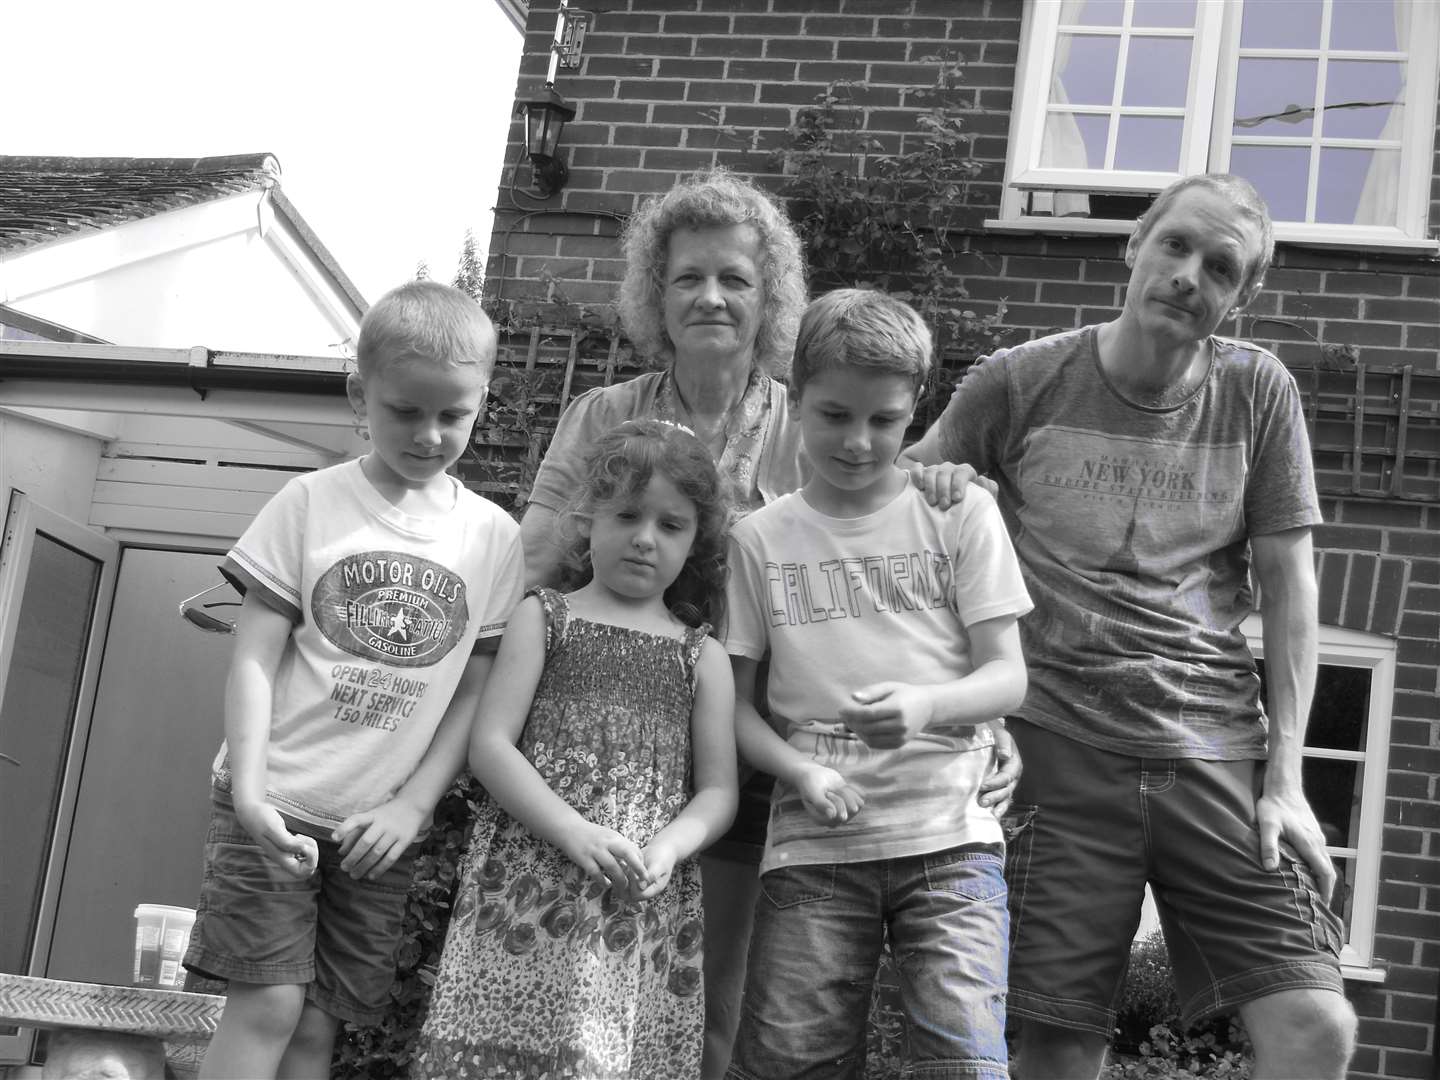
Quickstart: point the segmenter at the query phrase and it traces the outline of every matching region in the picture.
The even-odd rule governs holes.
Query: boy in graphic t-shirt
[[[471,492],[446,471],[462,454],[484,402],[496,352],[495,332],[476,302],[456,289],[419,280],[390,291],[369,310],[362,324],[348,395],[373,447],[365,457],[292,479],[262,510],[229,554],[223,570],[244,593],[225,698],[225,741],[213,769],[213,805],[197,919],[185,963],[190,970],[229,980],[226,1008],[200,1074],[209,1077],[327,1076],[339,1022],[374,1023],[381,1017],[394,970],[415,839],[464,761],[470,722],[506,620],[522,593],[523,563],[518,528],[503,511]]]
[[[740,1079],[863,1074],[865,1023],[874,973],[888,926],[917,1067],[988,1079],[1007,1075],[1004,1021],[1008,921],[1000,823],[976,798],[993,756],[993,726],[1024,697],[1026,681],[1016,622],[1031,605],[996,504],[977,487],[949,511],[933,508],[894,463],[931,360],[931,335],[912,308],[880,292],[841,289],[814,300],[802,318],[790,393],[812,474],[805,486],[752,514],[732,529],[726,643],[736,675],[738,744],[747,762],[776,776],[740,1026],[728,1075]],[[756,665],[770,652],[768,694],[777,733],[754,708]]]

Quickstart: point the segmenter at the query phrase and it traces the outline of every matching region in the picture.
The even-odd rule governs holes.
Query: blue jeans
[[[864,1075],[866,1019],[879,955],[888,929],[909,1030],[912,1077],[996,1080],[1009,1076],[1004,1036],[1008,924],[1003,858],[996,847],[969,845],[929,854],[859,863],[783,867],[762,876],[739,1029],[727,1077],[737,1080],[812,1080]]]

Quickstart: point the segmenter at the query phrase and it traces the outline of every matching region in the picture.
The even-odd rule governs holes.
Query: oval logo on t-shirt
[[[437,563],[404,552],[374,551],[349,554],[323,573],[312,592],[312,615],[319,630],[335,646],[353,655],[402,667],[421,667],[438,663],[463,636],[468,620],[465,586],[459,576]]]

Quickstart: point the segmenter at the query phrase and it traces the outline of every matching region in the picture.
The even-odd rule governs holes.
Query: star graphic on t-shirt
[[[404,609],[397,609],[390,619],[386,632],[390,638],[399,637],[403,640],[408,640],[408,622]]]

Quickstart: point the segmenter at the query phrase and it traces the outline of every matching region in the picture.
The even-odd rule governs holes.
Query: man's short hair
[[[494,327],[477,301],[458,289],[428,280],[410,281],[387,292],[367,311],[361,323],[357,348],[357,367],[362,378],[370,376],[387,363],[406,358],[419,358],[450,365],[480,365],[487,381],[496,356],[497,342]]]
[[[912,306],[879,290],[848,288],[827,292],[811,302],[802,316],[797,339],[791,381],[797,396],[807,382],[823,371],[838,368],[858,368],[872,373],[899,375],[909,378],[917,393],[932,365],[933,339],[930,330]]]

